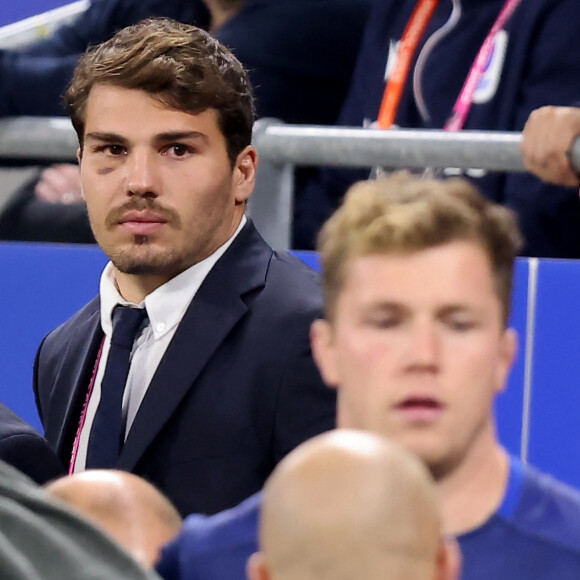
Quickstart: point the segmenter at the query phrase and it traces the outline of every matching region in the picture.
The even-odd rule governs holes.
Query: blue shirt
[[[544,474],[512,457],[508,484],[502,504],[496,513],[482,526],[457,538],[462,552],[462,580],[580,580],[580,492]],[[236,507],[212,516],[192,515],[186,518],[183,529],[177,538],[164,549],[158,571],[165,580],[246,580],[245,568],[248,557],[258,549],[257,536],[261,492],[252,496]]]
[[[162,556],[156,571],[166,580],[186,579],[191,580],[246,580],[245,566],[250,555],[258,550],[258,520],[262,494],[260,492],[251,496],[236,507],[211,516],[195,514],[189,516],[185,519],[183,527],[176,539],[163,549]]]
[[[462,580],[570,580],[580,578],[580,492],[529,466],[525,466],[517,459],[512,457],[509,483],[502,504],[496,513],[482,526],[457,538],[462,552]]]

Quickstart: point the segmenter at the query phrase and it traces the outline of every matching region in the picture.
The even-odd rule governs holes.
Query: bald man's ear
[[[437,568],[435,580],[459,580],[460,576],[461,560],[461,553],[457,541],[452,537],[447,537],[442,539],[438,555]]]
[[[257,552],[252,554],[248,560],[246,567],[246,573],[248,580],[272,580],[270,575],[262,552]]]

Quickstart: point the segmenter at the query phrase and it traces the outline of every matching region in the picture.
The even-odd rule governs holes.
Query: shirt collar
[[[146,306],[151,329],[155,340],[160,338],[175,327],[179,323],[192,299],[213,267],[229,247],[247,222],[247,217],[243,215],[241,222],[232,236],[212,254],[200,262],[195,264],[167,282],[145,297],[144,301],[138,305],[133,304],[123,299],[117,288],[114,277],[114,268],[111,262],[107,264],[100,278],[101,320],[101,325],[105,335],[110,335],[112,330],[112,315],[114,308],[118,305],[130,305],[142,307]]]

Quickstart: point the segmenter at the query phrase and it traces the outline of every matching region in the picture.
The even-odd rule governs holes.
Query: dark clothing
[[[144,477],[166,494],[183,515],[194,512],[213,513],[233,506],[260,489],[277,462],[302,441],[335,426],[335,393],[324,385],[310,353],[309,326],[321,312],[322,300],[318,274],[285,252],[273,252],[249,221],[209,273],[189,306],[154,375],[127,436],[117,467]],[[39,413],[49,442],[54,446],[63,462],[68,463],[102,336],[98,297],[44,339],[35,361],[34,384]]]
[[[462,552],[462,580],[574,580],[580,576],[580,492],[565,485],[512,458],[511,474],[504,499],[498,511],[481,527],[457,538]],[[206,518],[195,514],[186,518],[181,532],[163,551],[158,570],[165,580],[245,580],[245,565],[249,556],[257,550],[258,524],[262,496],[258,493],[233,509]]]
[[[0,50],[0,116],[33,115],[43,116],[66,115],[62,100],[62,95],[71,78],[78,59],[88,46],[98,44],[113,36],[118,30],[150,16],[160,16],[172,18],[207,28],[209,21],[209,15],[201,0],[92,0],[90,6],[74,23],[60,27],[50,38],[18,51]]]
[[[580,492],[529,466],[523,466],[517,459],[513,459],[508,489],[499,510],[480,528],[458,537],[462,558],[462,580],[506,580],[516,578],[520,580],[572,580],[580,577]]]
[[[493,55],[476,90],[475,99],[464,128],[470,130],[521,131],[531,111],[543,105],[568,105],[578,100],[580,93],[580,37],[577,24],[580,19],[580,3],[576,0],[522,0],[496,41]],[[438,39],[434,35],[451,17],[452,0],[441,0],[419,45],[402,97],[395,124],[403,128],[441,129],[449,116],[477,53],[506,0],[460,0],[461,14],[456,24]],[[530,174],[489,173],[481,177],[472,172],[467,173],[486,196],[516,210],[526,241],[523,255],[580,258],[580,205],[577,188],[565,188],[547,184]],[[376,121],[384,90],[387,62],[395,57],[397,45],[417,0],[375,0],[349,92],[339,120],[339,125],[358,126]],[[295,247],[312,248],[317,230],[337,206],[347,188],[355,181],[369,177],[369,170],[344,170],[328,168],[297,197]],[[422,62],[419,68],[415,66],[419,56]],[[431,42],[423,49],[428,38]]]
[[[256,90],[258,114],[261,118],[274,116],[293,123],[331,123],[335,121],[347,90],[367,17],[369,0],[246,0],[239,12],[212,34],[232,50],[248,70]],[[61,96],[71,78],[77,60],[87,47],[104,41],[120,29],[150,16],[164,16],[207,29],[210,16],[201,0],[93,0],[87,11],[73,24],[62,27],[50,38],[21,51],[0,51],[0,116],[19,115],[64,115]]]
[[[22,472],[39,484],[43,484],[65,474],[64,467],[47,441],[31,426],[0,402],[0,460],[8,463]]]
[[[331,124],[335,122],[348,89],[367,18],[370,0],[246,0],[240,12],[213,33],[218,40],[230,48],[248,70],[255,90],[258,117],[275,117],[290,123]]]

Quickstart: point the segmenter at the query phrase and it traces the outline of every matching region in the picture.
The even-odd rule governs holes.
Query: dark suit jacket
[[[324,386],[312,359],[309,344],[309,326],[322,308],[318,274],[287,253],[272,251],[249,221],[204,281],[187,310],[155,374],[128,435],[117,467],[145,477],[166,493],[184,515],[191,512],[212,513],[233,506],[259,489],[277,462],[303,440],[334,426],[335,398],[333,391]],[[34,388],[45,434],[64,462],[68,462],[80,415],[102,335],[98,298],[45,338],[36,357]]]
[[[64,468],[57,456],[46,440],[31,426],[0,402],[0,460],[10,464],[27,475],[39,484],[43,484],[52,479],[64,475]]]

